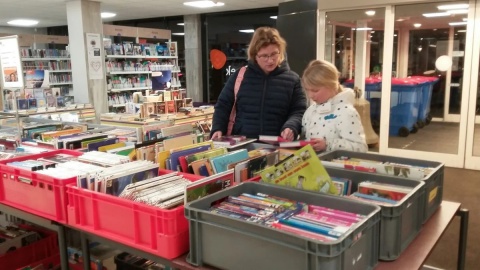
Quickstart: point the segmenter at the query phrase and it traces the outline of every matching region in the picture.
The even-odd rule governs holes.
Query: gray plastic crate
[[[393,184],[413,188],[412,192],[400,201],[397,205],[391,206],[382,206],[380,226],[380,243],[379,260],[391,261],[397,259],[404,250],[418,234],[421,228],[423,220],[423,216],[425,187],[425,183],[421,181],[407,179],[367,173],[327,167],[326,169],[330,176],[350,179],[352,183],[351,193],[358,191],[358,183],[365,181],[370,181],[389,184]]]
[[[286,269],[313,269],[360,270],[373,269],[378,262],[380,207],[374,205],[357,202],[345,198],[331,196],[278,186],[252,182],[246,182],[195,201],[185,206],[185,215],[189,221],[190,229],[190,253],[187,260],[194,265],[208,265],[222,269],[274,269],[279,270]],[[366,219],[355,226],[351,232],[333,242],[325,243],[267,227],[265,226],[215,214],[208,211],[212,204],[230,195],[235,196],[244,193],[256,193],[259,192],[308,203],[366,215]]]
[[[442,201],[443,195],[444,169],[444,164],[439,162],[429,161],[391,156],[368,153],[362,153],[339,150],[323,153],[318,155],[322,161],[327,161],[344,156],[355,158],[367,159],[377,161],[399,163],[416,166],[433,168],[431,173],[423,178],[419,179],[411,179],[414,180],[420,180],[425,182],[424,206],[423,215],[424,213],[423,223],[425,223],[439,207]],[[328,163],[323,163],[325,167],[330,167]],[[406,179],[400,175],[395,177]],[[375,172],[370,174],[375,175]]]

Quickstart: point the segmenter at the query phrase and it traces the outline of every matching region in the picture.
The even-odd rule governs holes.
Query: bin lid
[[[381,83],[381,79],[377,78],[374,78],[370,77],[365,79],[365,84],[376,84]],[[349,79],[344,82],[344,84],[350,84],[354,83],[354,79]]]
[[[429,82],[435,82],[440,79],[439,78],[435,76],[411,76],[407,78],[409,78],[423,80]]]
[[[420,83],[417,81],[412,79],[406,78],[392,78],[392,80],[391,84],[394,85],[403,85],[410,86],[417,85]]]

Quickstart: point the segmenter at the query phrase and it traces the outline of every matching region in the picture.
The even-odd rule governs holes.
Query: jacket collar
[[[269,74],[267,75],[275,75],[289,71],[290,69],[288,62],[285,59],[280,65]],[[260,67],[254,60],[249,60],[248,63],[248,69],[250,69],[256,72],[265,76],[267,76]]]

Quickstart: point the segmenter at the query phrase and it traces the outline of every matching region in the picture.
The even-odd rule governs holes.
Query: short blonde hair
[[[257,54],[259,50],[270,45],[277,45],[279,49],[279,63],[283,62],[285,58],[286,45],[286,41],[281,37],[277,29],[270,27],[258,27],[254,33],[249,45],[248,52],[248,60],[255,59]]]
[[[321,87],[325,87],[334,90],[336,89],[336,93],[341,92],[343,89],[339,81],[339,73],[337,69],[334,65],[329,62],[321,60],[312,60],[308,65],[304,71],[302,77],[302,84],[304,88]]]

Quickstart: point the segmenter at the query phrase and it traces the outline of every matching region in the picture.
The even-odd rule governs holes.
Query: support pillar
[[[203,102],[203,91],[208,91],[208,89],[203,89],[202,59],[201,32],[201,20],[200,15],[184,15],[185,49],[186,80],[187,92],[187,96],[193,99],[193,101],[199,102]]]

